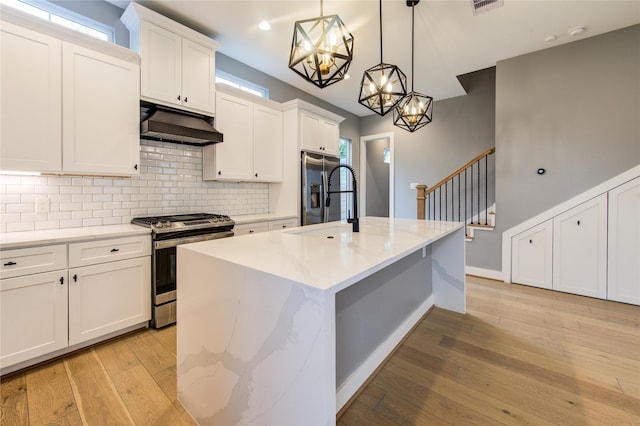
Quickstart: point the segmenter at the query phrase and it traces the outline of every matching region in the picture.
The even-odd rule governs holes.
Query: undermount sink
[[[303,236],[316,237],[338,237],[342,235],[348,235],[352,233],[351,225],[346,224],[342,225],[336,225],[328,227],[317,228],[313,229],[298,228],[287,232],[287,233],[292,234]]]

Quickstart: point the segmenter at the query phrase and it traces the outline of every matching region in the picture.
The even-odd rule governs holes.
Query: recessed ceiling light
[[[580,35],[586,31],[586,27],[582,26],[578,26],[568,30],[568,34],[571,36],[576,36]]]
[[[261,30],[266,31],[270,30],[271,29],[271,25],[266,21],[261,21],[258,26]]]
[[[549,35],[551,36],[547,36],[544,40],[546,42],[551,42],[557,40],[557,36],[555,35]]]

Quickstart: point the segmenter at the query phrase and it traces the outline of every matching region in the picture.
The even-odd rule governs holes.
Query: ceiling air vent
[[[504,0],[471,0],[473,15],[477,15],[502,6],[504,5]]]

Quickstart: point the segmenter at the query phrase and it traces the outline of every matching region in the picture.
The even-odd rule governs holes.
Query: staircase
[[[472,241],[476,231],[492,231],[495,226],[495,212],[494,193],[495,183],[494,176],[495,164],[494,160],[495,148],[490,148],[476,156],[431,187],[423,184],[417,186],[417,218],[427,220],[450,221],[465,222],[465,233],[467,241]]]

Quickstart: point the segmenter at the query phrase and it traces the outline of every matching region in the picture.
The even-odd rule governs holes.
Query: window
[[[340,164],[352,165],[352,143],[350,139],[340,137],[339,154]],[[341,200],[341,220],[345,220],[353,215],[352,208],[352,204],[353,194],[347,193],[340,194]],[[351,174],[344,168],[340,168],[340,191],[352,190],[352,181]]]
[[[252,94],[258,96],[265,98],[269,98],[269,90],[264,87],[248,81],[242,79],[233,75],[220,70],[216,70],[216,83],[222,83],[241,90]]]
[[[12,7],[21,11],[88,35],[105,41],[114,42],[114,29],[108,26],[53,4],[45,1],[29,0],[0,0],[0,3]]]

